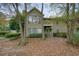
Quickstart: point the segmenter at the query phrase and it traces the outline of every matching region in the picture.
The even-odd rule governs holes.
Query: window
[[[30,23],[39,24],[40,18],[41,17],[35,16],[29,16],[29,21]]]
[[[33,19],[32,21],[32,16],[29,16],[29,22],[32,23]]]
[[[42,33],[42,29],[34,28],[30,28],[29,30],[29,34],[36,33]]]

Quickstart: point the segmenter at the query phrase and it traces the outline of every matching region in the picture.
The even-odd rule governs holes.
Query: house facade
[[[26,30],[27,34],[26,32],[27,36],[27,38],[30,34],[37,33],[42,33],[46,34],[44,33],[49,32],[49,35],[52,36],[54,35],[52,34],[58,31],[61,32],[67,32],[67,28],[65,23],[63,22],[59,22],[58,25],[56,21],[54,21],[54,18],[44,18],[44,14],[43,14],[36,8],[34,8],[28,12],[26,22],[26,27],[27,25]],[[44,31],[44,32],[43,33],[43,31]]]

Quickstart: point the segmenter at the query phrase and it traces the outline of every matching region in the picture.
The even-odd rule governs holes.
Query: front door
[[[44,29],[45,37],[51,37],[53,33],[52,32],[52,26],[44,26]]]

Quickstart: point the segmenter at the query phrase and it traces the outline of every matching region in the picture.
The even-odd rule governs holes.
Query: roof
[[[28,14],[35,10],[36,11],[41,14],[44,15],[43,13],[36,8],[35,7],[29,11]]]

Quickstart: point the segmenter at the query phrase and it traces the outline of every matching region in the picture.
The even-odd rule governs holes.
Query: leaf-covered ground
[[[17,43],[19,42],[19,39],[14,41],[0,40],[0,55],[3,56],[3,55],[6,56],[17,56],[15,55],[20,56],[64,56],[62,55],[66,56],[79,55],[79,48],[77,47],[73,47],[73,46],[69,44],[65,41],[67,39],[61,38],[49,38],[45,40],[43,40],[40,38],[41,39],[33,38],[29,38],[28,40],[28,44],[22,47],[17,47]]]

